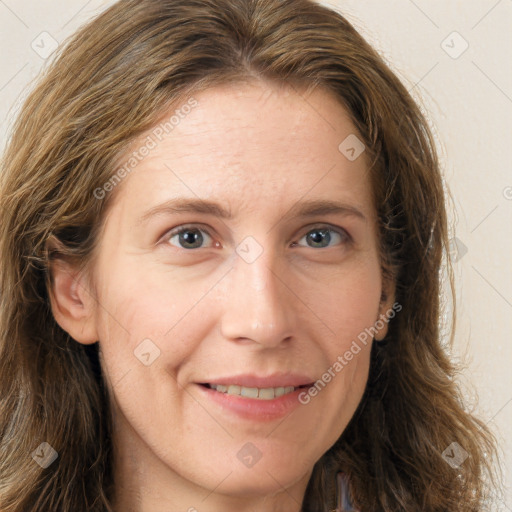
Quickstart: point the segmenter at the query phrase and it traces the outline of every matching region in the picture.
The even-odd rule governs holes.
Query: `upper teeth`
[[[252,388],[235,385],[228,385],[230,386],[222,385],[210,384],[211,388],[217,390],[215,391],[226,393],[232,395],[238,395],[250,398],[254,398],[266,400],[270,400],[292,392],[294,391],[295,387],[291,386],[272,388]]]

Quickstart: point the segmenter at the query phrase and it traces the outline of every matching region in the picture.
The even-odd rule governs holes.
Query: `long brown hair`
[[[439,328],[442,257],[448,253],[448,231],[442,180],[433,139],[423,115],[403,85],[376,52],[340,14],[309,0],[123,0],[113,5],[81,29],[60,50],[23,106],[1,164],[0,283],[0,510],[4,512],[112,511],[113,485],[111,433],[112,422],[96,344],[87,348],[76,342],[56,324],[49,303],[49,260],[59,254],[88,269],[107,210],[115,191],[99,201],[93,191],[104,186],[114,172],[117,158],[134,138],[153,126],[167,107],[196,92],[221,84],[260,79],[291,85],[299,93],[319,86],[335,95],[348,112],[373,161],[370,171],[378,216],[382,272],[396,281],[396,299],[403,309],[391,320],[385,348],[372,347],[370,373],[365,393],[351,421],[335,445],[316,463],[303,501],[303,511],[323,512],[334,508],[334,478],[342,470],[349,479],[352,498],[362,512],[383,511],[482,511],[495,484],[496,438],[483,422],[467,411],[454,376],[463,369],[448,358]],[[59,456],[47,469],[35,463],[31,455],[45,441]],[[443,454],[450,446],[469,455],[459,465],[450,465]],[[58,251],[49,251],[51,239],[58,244]],[[447,260],[452,296],[454,280]]]

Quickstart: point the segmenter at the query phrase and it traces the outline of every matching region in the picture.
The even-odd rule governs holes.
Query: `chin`
[[[280,493],[297,482],[304,475],[292,474],[284,475],[277,471],[265,471],[257,473],[253,470],[242,471],[233,471],[223,484],[219,487],[219,491],[226,495],[243,497],[258,496],[271,496]]]

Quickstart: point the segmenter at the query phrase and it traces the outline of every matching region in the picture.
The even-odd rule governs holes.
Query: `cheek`
[[[317,290],[317,296],[315,300],[320,306],[321,317],[331,334],[328,338],[332,341],[327,348],[330,360],[334,361],[338,355],[343,354],[350,346],[353,340],[357,340],[360,335],[364,339],[364,333],[375,324],[379,316],[379,305],[381,294],[381,279],[379,266],[377,260],[371,259],[364,264],[340,271],[330,277],[328,288],[322,292]]]
[[[367,382],[373,333],[372,329],[379,317],[379,304],[381,293],[380,268],[376,259],[369,259],[362,264],[353,266],[349,269],[341,269],[336,273],[329,276],[329,287],[316,287],[310,290],[309,303],[314,304],[320,318],[326,334],[316,338],[321,349],[319,357],[323,363],[323,372],[319,377],[315,386],[302,396],[303,403],[323,405],[324,424],[328,426],[325,439],[327,447],[339,437],[359,404]]]
[[[132,338],[134,341],[148,338],[158,345],[166,338],[175,336],[180,333],[183,321],[205,294],[204,287],[180,282],[178,273],[159,268],[154,270],[151,265],[136,264],[136,260],[128,262],[119,264],[109,272],[104,284],[100,300],[102,306],[99,311],[100,317],[100,331],[105,335],[104,339],[108,340]]]
[[[376,262],[367,262],[369,264],[333,276],[327,297],[321,310],[322,318],[329,329],[329,335],[323,338],[322,348],[324,364],[324,371],[317,386],[318,390],[312,393],[325,394],[324,388],[328,390],[333,408],[332,415],[333,425],[339,425],[334,418],[345,417],[347,412],[353,413],[361,399],[368,377],[373,331],[372,329],[379,317],[379,305],[381,290],[380,268]],[[346,422],[350,419],[347,415]]]

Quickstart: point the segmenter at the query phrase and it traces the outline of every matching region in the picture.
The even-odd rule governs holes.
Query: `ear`
[[[49,292],[52,312],[58,325],[78,342],[86,345],[96,343],[99,338],[97,332],[95,319],[96,301],[84,275],[76,269],[62,257],[58,257],[50,261],[51,290]]]
[[[388,326],[390,319],[396,315],[402,308],[400,304],[395,304],[395,297],[396,285],[395,280],[388,276],[384,276],[383,279],[381,297],[379,308],[379,314],[377,320],[376,318],[375,327],[376,331],[374,337],[376,341],[380,341],[385,338],[388,332]]]

